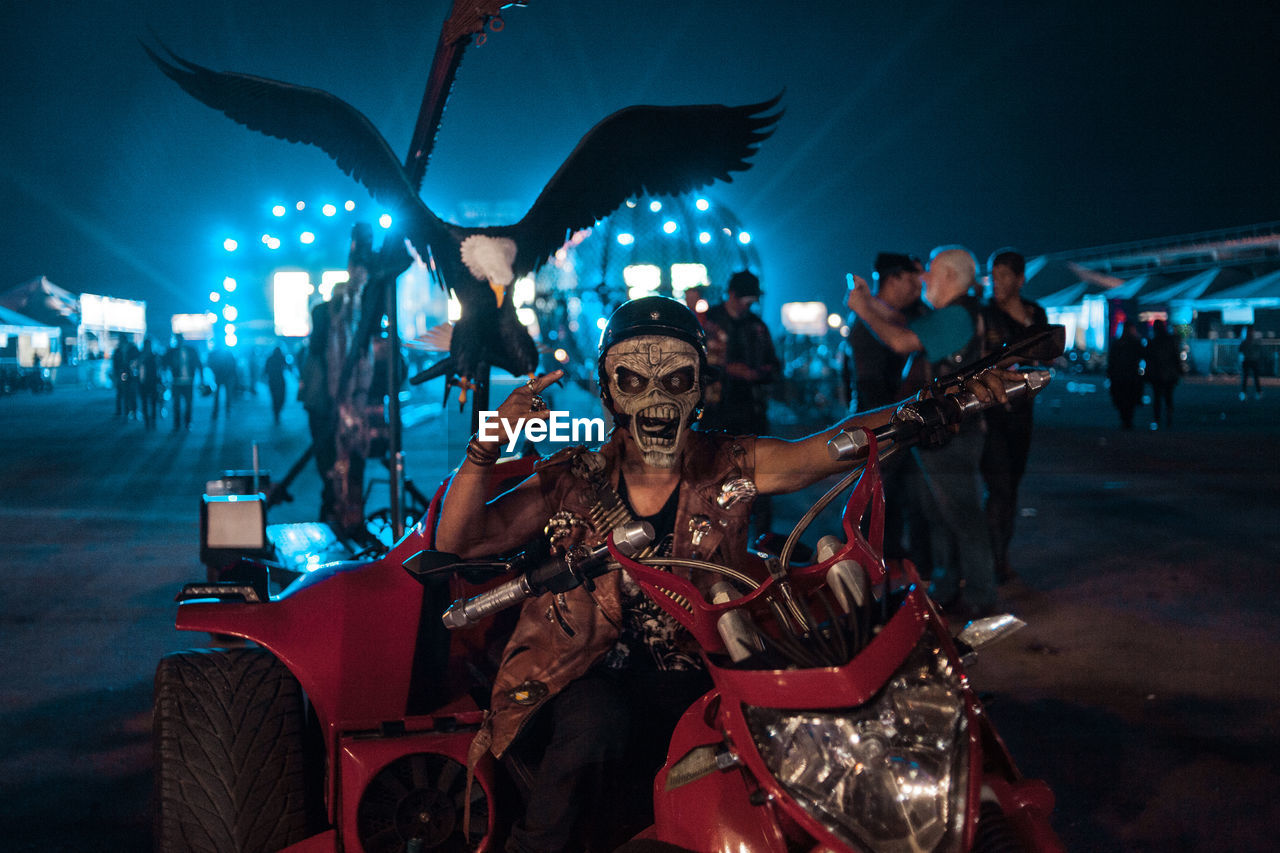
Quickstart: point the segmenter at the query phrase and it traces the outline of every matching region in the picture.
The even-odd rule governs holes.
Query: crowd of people
[[[1135,416],[1143,400],[1146,387],[1150,386],[1151,415],[1150,428],[1154,430],[1173,426],[1174,391],[1185,370],[1181,343],[1163,319],[1156,319],[1151,323],[1149,334],[1144,334],[1143,324],[1127,318],[1121,324],[1119,334],[1111,343],[1107,360],[1107,378],[1111,400],[1117,412],[1123,429],[1133,430]]]
[[[1044,309],[1020,294],[1025,281],[1025,259],[1013,249],[1000,249],[987,259],[992,291],[984,301],[976,256],[963,246],[950,245],[934,248],[927,263],[906,254],[882,253],[876,259],[872,285],[855,275],[847,300],[852,313],[844,363],[852,410],[859,411],[903,399],[1023,334],[1026,329],[1047,323]],[[995,608],[998,585],[1015,576],[1008,556],[1017,514],[1017,492],[1026,467],[1032,432],[1032,401],[991,409],[982,420],[969,422],[942,447],[917,447],[894,458],[886,470],[886,556],[911,558],[924,577],[932,577],[931,593],[945,610],[964,618],[988,614]]]
[[[140,348],[129,335],[121,335],[110,357],[111,379],[115,392],[115,418],[143,421],[146,430],[156,429],[163,414],[172,413],[172,431],[190,430],[195,402],[198,397],[211,399],[211,419],[218,420],[220,410],[230,418],[234,399],[246,393],[255,394],[260,376],[255,354],[251,353],[247,380],[242,374],[242,364],[230,348],[215,343],[212,347],[192,345],[179,332],[165,351],[159,352],[150,337],[145,337]],[[278,345],[261,365],[261,376],[267,383],[277,424],[285,402],[285,373],[293,368],[291,360]]]

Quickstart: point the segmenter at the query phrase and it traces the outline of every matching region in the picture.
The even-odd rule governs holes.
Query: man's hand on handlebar
[[[995,368],[982,371],[966,380],[962,387],[975,396],[983,408],[998,405],[1008,405],[1007,387],[1022,380],[1025,375],[1021,372]],[[929,396],[928,389],[924,395]]]

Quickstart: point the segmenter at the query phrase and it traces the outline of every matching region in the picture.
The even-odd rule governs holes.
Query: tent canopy
[[[0,294],[0,306],[19,312],[29,318],[34,318],[45,325],[55,325],[63,327],[76,327],[79,323],[79,300],[78,296],[53,283],[46,277],[40,276],[10,289]]]
[[[1197,310],[1213,310],[1245,302],[1252,303],[1254,307],[1280,307],[1280,269],[1245,283],[1228,288],[1196,300],[1194,305]]]
[[[45,324],[3,306],[0,306],[0,332],[15,334],[30,332],[43,332],[55,337],[59,334],[59,329]]]

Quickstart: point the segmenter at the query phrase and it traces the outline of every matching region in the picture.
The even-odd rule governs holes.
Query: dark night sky
[[[815,298],[839,305],[846,271],[865,272],[878,249],[924,252],[937,243],[962,242],[980,255],[1010,243],[1030,254],[1280,220],[1279,18],[1267,3],[918,4],[532,0],[530,7],[507,10],[507,28],[466,53],[422,193],[430,207],[445,214],[470,201],[510,204],[522,212],[584,131],[614,109],[635,103],[746,103],[786,90],[786,117],[745,174],[707,194],[733,209],[753,235],[762,257],[769,315],[786,299]],[[155,312],[203,310],[224,227],[276,198],[369,198],[323,154],[254,133],[189,98],[151,66],[137,43],[153,32],[178,53],[213,68],[248,72],[330,90],[364,111],[399,153],[406,149],[447,1],[309,2],[71,0],[5,4],[0,175],[0,290],[42,274],[68,289],[147,299]]]

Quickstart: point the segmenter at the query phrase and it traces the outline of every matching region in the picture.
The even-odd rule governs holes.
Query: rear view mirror
[[[403,566],[409,573],[422,580],[437,574],[450,574],[456,565],[462,562],[462,558],[454,554],[429,550],[423,550],[414,554],[404,561]]]

